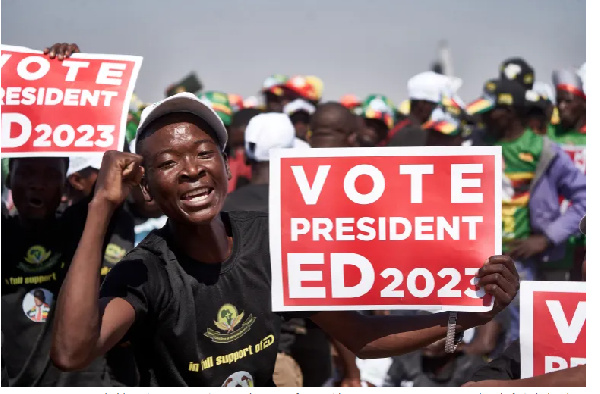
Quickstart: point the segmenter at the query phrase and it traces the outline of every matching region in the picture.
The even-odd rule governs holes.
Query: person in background
[[[309,130],[310,118],[315,110],[315,106],[306,100],[302,99],[297,99],[285,105],[283,112],[288,115],[295,129],[296,137],[301,140],[306,141],[308,137]]]
[[[224,211],[253,211],[268,212],[269,164],[270,150],[280,148],[309,149],[309,144],[295,137],[294,127],[287,115],[279,113],[262,113],[251,118],[245,130],[245,152],[247,160],[251,165],[252,173],[250,184],[243,186],[228,194],[223,207]]]
[[[67,171],[67,191],[68,205],[76,204],[84,200],[89,200],[93,193],[101,163],[102,155],[95,155],[85,157],[75,156],[69,157],[69,167]],[[127,206],[123,209],[119,210],[118,214],[113,218],[115,224],[104,253],[104,259],[101,271],[102,278],[104,278],[113,267],[124,257],[126,253],[134,247],[135,237],[134,225],[135,227],[134,217]]]
[[[102,154],[97,154],[92,156],[73,156],[69,157],[69,167],[67,171],[67,190],[66,194],[69,205],[75,204],[92,194],[96,181],[99,169],[101,165],[102,158]]]
[[[394,124],[394,105],[386,96],[378,94],[372,94],[367,97],[361,105],[361,115],[364,120],[364,127],[361,128],[357,136],[359,146],[370,147],[381,146],[386,140],[390,129]]]
[[[559,116],[559,123],[555,125],[549,125],[547,134],[549,138],[557,143],[566,151],[572,155],[578,167],[585,173],[586,118],[586,95],[583,89],[583,82],[579,75],[574,70],[560,70],[553,72],[553,83],[556,90],[556,100]]]
[[[227,94],[223,92],[215,91],[206,91],[197,95],[200,100],[215,111],[227,129],[231,126],[231,123],[233,114],[233,110]]]
[[[551,115],[554,105],[549,99],[532,90],[527,92],[530,97],[528,99],[531,103],[527,116],[527,126],[533,130],[537,134],[542,135],[546,135],[548,127],[550,123]]]
[[[317,106],[321,101],[323,93],[324,86],[323,85],[323,81],[318,77],[313,75],[309,75],[305,77],[308,84],[312,86],[313,96],[308,100],[313,106]]]
[[[518,57],[512,57],[503,61],[500,66],[499,79],[502,81],[508,80],[517,82],[527,90],[532,90],[535,82],[535,72],[531,65],[522,58]]]
[[[274,74],[266,79],[263,83],[263,86],[261,92],[263,96],[264,105],[266,112],[282,112],[285,104],[283,99],[284,93],[282,86],[287,82],[288,77],[281,74]]]
[[[284,106],[293,101],[300,99],[307,101],[314,106],[316,106],[320,100],[322,91],[322,82],[314,77],[309,77],[301,75],[294,75],[287,80],[282,86],[283,90],[283,104]]]
[[[344,94],[340,99],[340,103],[351,111],[353,112],[358,108],[360,107],[362,103],[360,99],[356,95],[352,94]]]
[[[443,75],[431,71],[427,71],[416,75],[409,79],[407,86],[410,101],[408,116],[393,126],[389,132],[388,137],[386,141],[389,146],[414,146],[423,145],[425,133],[420,126],[429,120],[434,110],[441,100],[444,93],[450,90],[456,90],[457,86],[451,86],[461,80],[453,80]]]
[[[548,125],[547,136],[559,145],[571,158],[579,169],[585,174],[586,170],[586,95],[583,81],[579,71],[570,69],[564,69],[553,72],[552,77],[556,98],[556,107],[558,111],[558,123]],[[570,238],[567,247],[567,251],[564,258],[550,263],[548,267],[549,275],[552,275],[551,279],[558,280],[567,280],[572,277],[578,278],[581,271],[581,265],[585,255],[586,241],[584,235],[578,235]],[[564,212],[571,202],[565,196],[561,196],[561,207]]]
[[[536,81],[533,85],[532,91],[537,94],[539,98],[536,100],[534,95],[530,100],[534,102],[528,116],[528,126],[538,134],[546,135],[548,126],[551,124],[552,116],[555,106],[555,93],[553,88],[548,84]]]
[[[538,280],[542,278],[540,268],[547,262],[564,255],[567,239],[577,232],[579,220],[585,211],[586,197],[585,177],[562,150],[548,139],[536,134],[525,125],[528,106],[526,89],[516,81],[506,80],[493,80],[486,83],[483,97],[467,108],[476,109],[480,112],[486,129],[473,136],[473,145],[493,145],[502,147],[504,181],[502,208],[503,252],[514,258],[521,280]],[[518,297],[509,307],[511,322],[508,342],[516,340],[519,330],[519,306]],[[567,196],[573,203],[565,213],[561,213],[558,199],[559,193]]]
[[[49,356],[55,301],[82,233],[87,214],[88,201],[84,200],[68,208],[58,218],[56,212],[61,200],[66,182],[66,174],[69,164],[68,158],[50,157],[10,158],[7,185],[12,191],[17,214],[2,218],[2,329],[2,358],[10,386],[108,386],[115,384],[110,379],[106,362],[103,357],[94,360],[86,370],[80,372],[64,373],[54,367]],[[35,298],[42,301],[47,307],[35,309],[41,313],[30,314],[36,306]],[[105,239],[103,251],[107,243]]]
[[[480,357],[466,353],[460,350],[453,353],[445,353],[445,340],[439,340],[423,348],[401,356],[392,357],[392,361],[383,384],[384,387],[459,387],[468,381],[469,377],[484,363]]]
[[[508,309],[501,312],[485,325],[479,326],[474,329],[473,338],[467,343],[462,344],[461,350],[466,353],[479,356],[487,362],[496,357],[506,349],[507,345],[508,336],[511,324],[511,316]]]
[[[230,140],[228,160],[229,167],[232,175],[230,182],[228,191],[231,192],[249,183],[251,178],[251,166],[248,164],[245,149],[244,133],[247,126],[251,119],[261,113],[261,110],[254,108],[247,108],[234,113],[228,130]]]
[[[459,146],[463,143],[462,132],[462,128],[460,120],[460,115],[461,111],[459,107],[447,106],[440,104],[433,112],[430,120],[425,123],[422,127],[425,131],[425,146]]]
[[[231,93],[228,94],[228,99],[230,103],[232,110],[234,114],[239,111],[243,109],[244,109],[244,102],[243,97],[237,94]]]
[[[552,105],[544,91],[546,88],[535,81],[535,71],[530,64],[520,57],[511,57],[502,62],[500,66],[499,79],[502,81],[513,81],[523,86],[530,96],[528,96],[526,103],[527,108],[526,121],[527,126],[532,129],[535,133],[543,135],[546,134],[546,128],[551,117],[551,112]]]
[[[340,103],[334,102],[329,102],[318,105],[311,119],[310,130],[311,128],[311,135],[308,143],[314,148],[343,147],[358,147],[357,136],[359,129],[359,123],[356,116]]]

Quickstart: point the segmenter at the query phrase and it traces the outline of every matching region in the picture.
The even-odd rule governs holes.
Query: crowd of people
[[[283,386],[381,386],[408,387],[486,385],[492,379],[519,380],[519,280],[585,280],[585,229],[580,226],[586,207],[585,148],[586,106],[585,68],[555,70],[551,86],[536,82],[534,68],[522,58],[509,58],[500,64],[500,73],[483,82],[481,96],[468,104],[457,95],[462,80],[427,70],[407,81],[408,99],[396,107],[384,94],[370,94],[363,100],[349,93],[336,101],[322,102],[324,83],[316,76],[273,74],[262,83],[261,100],[218,91],[186,91],[186,86],[170,86],[165,99],[151,105],[132,99],[123,150],[96,157],[35,157],[2,159],[2,386],[136,386],[164,385]],[[276,148],[297,149],[403,146],[458,146],[463,145],[502,146],[503,165],[502,214],[502,256],[491,257],[479,272],[480,286],[495,297],[494,309],[486,313],[430,313],[423,311],[374,311],[280,314],[270,311],[270,266],[268,240],[269,151]],[[585,367],[579,367],[534,383],[585,385]],[[45,55],[59,62],[80,50],[75,44],[57,44],[45,50]],[[450,323],[457,333],[450,351],[447,335]]]

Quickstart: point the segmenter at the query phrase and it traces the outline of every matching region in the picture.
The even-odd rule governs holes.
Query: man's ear
[[[74,189],[78,191],[82,191],[84,190],[83,179],[79,173],[75,172],[76,173],[71,174],[67,179],[68,184]]]
[[[222,156],[224,161],[228,181],[232,179],[232,176],[228,160],[228,155],[226,152],[222,152]]]
[[[145,201],[150,203],[153,199],[150,192],[146,176],[144,175],[141,180],[139,186],[142,192]]]

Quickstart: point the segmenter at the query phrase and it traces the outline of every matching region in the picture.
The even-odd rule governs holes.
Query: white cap
[[[361,380],[372,384],[377,387],[382,387],[385,381],[386,376],[389,369],[392,363],[392,358],[370,359],[362,359],[356,358],[356,365],[360,371]]]
[[[295,137],[295,130],[288,116],[282,113],[264,113],[255,116],[251,119],[245,131],[245,146],[247,157],[258,162],[264,162],[269,160],[269,150],[279,148],[305,148],[309,145]]]
[[[304,111],[311,115],[315,112],[315,106],[306,101],[302,99],[297,99],[292,101],[284,106],[283,112],[289,116],[299,111]]]
[[[442,94],[455,93],[463,82],[459,79],[450,78],[444,75],[439,74],[432,71],[427,71],[416,75],[409,79],[407,86],[410,100],[422,100],[436,103],[440,102]]]
[[[250,96],[243,100],[244,106],[244,108],[254,108],[258,106],[259,104],[259,99],[255,96]]]
[[[96,154],[88,156],[69,156],[69,167],[67,171],[67,177],[77,172],[89,167],[96,169],[100,169],[102,161],[103,154]]]
[[[584,93],[586,93],[586,62],[584,62],[580,68],[579,68],[577,73],[582,81]]]
[[[555,90],[552,86],[548,84],[543,82],[535,81],[533,84],[532,90],[539,95],[550,100],[554,105],[555,103]]]
[[[136,140],[141,131],[157,118],[172,113],[177,113],[181,112],[194,114],[208,123],[213,129],[217,136],[221,150],[224,150],[227,142],[227,131],[222,121],[212,108],[204,103],[194,94],[187,92],[181,92],[152,104],[145,108],[142,112],[135,139]]]

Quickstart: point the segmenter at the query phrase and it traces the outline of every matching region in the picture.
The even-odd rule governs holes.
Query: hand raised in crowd
[[[71,56],[73,53],[77,53],[81,52],[77,44],[73,43],[70,44],[66,43],[56,43],[51,46],[44,49],[44,54],[49,56],[50,60],[56,58],[60,61]]]
[[[102,164],[97,178],[95,194],[93,200],[108,208],[110,211],[114,211],[117,207],[123,203],[133,188],[139,185],[144,174],[144,169],[141,165],[143,159],[142,156],[136,154],[116,151],[107,151],[103,157]]]
[[[524,239],[520,239],[512,241],[509,245],[510,249],[508,253],[512,258],[520,260],[521,259],[527,259],[539,254],[543,252],[550,246],[550,242],[546,236],[542,234],[534,234],[529,237]]]
[[[478,272],[477,278],[479,278],[478,287],[484,289],[487,294],[494,296],[494,304],[492,309],[488,312],[478,313],[479,317],[486,322],[491,320],[495,316],[510,304],[516,295],[519,288],[519,277],[514,262],[510,256],[491,256]]]

